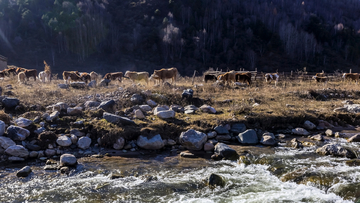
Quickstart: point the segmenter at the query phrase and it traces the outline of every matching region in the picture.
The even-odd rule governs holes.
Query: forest
[[[0,0],[0,54],[8,58],[8,64],[29,68],[43,69],[43,59],[51,65],[53,72],[60,72],[64,70],[96,71],[101,72],[134,70],[152,72],[153,69],[176,67],[182,75],[192,75],[195,69],[200,73],[209,69],[256,70],[264,72],[301,71],[306,67],[306,71],[313,72],[325,70],[325,72],[348,71],[359,72],[360,56],[360,1],[355,0],[196,0],[54,0]]]

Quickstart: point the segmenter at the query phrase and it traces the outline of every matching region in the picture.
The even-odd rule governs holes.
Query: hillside
[[[226,70],[244,68],[248,70],[271,71],[280,71],[301,70],[306,66],[308,71],[321,71],[334,72],[335,70],[346,71],[351,68],[355,72],[359,72],[360,40],[360,2],[353,0],[340,0],[336,1],[316,0],[301,1],[263,0],[256,1],[250,0],[171,0],[167,1],[151,0],[130,1],[100,0],[51,0],[47,1],[35,0],[0,0],[0,54],[8,57],[11,64],[27,68],[43,69],[43,60],[48,61],[55,73],[65,70],[95,71],[103,73],[110,71],[143,70],[151,72],[155,69],[176,66],[182,75],[191,75],[195,69],[200,73],[211,67]]]

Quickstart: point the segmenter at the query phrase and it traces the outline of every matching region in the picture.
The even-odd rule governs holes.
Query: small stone
[[[24,167],[18,171],[17,170],[16,176],[19,177],[27,177],[32,171],[30,167],[31,166],[26,166]]]
[[[78,140],[77,145],[79,148],[84,150],[89,148],[91,144],[91,140],[90,138],[85,136],[86,137],[82,137]]]
[[[61,136],[57,138],[56,142],[59,146],[66,147],[70,146],[72,143],[72,141],[69,137],[65,136]]]
[[[315,135],[309,138],[317,141],[323,141],[324,140],[322,135],[320,134],[316,134],[318,135]]]
[[[19,118],[15,120],[16,125],[18,125],[20,127],[27,127],[33,123],[33,121],[22,117],[19,117]]]
[[[307,121],[304,122],[304,125],[305,129],[310,130],[312,130],[316,128],[316,125],[313,123],[307,120]]]
[[[71,154],[63,154],[62,156],[61,154],[60,161],[60,165],[63,166],[73,166],[77,164],[77,160],[75,156]]]
[[[331,129],[327,129],[325,132],[326,136],[332,137],[334,134],[332,130]]]
[[[119,150],[123,148],[125,144],[125,139],[122,137],[118,138],[118,140],[117,138],[116,143],[114,143],[113,147],[114,149]]]
[[[36,151],[31,151],[29,155],[30,158],[37,158],[39,153]]]
[[[296,129],[292,129],[292,133],[296,135],[308,136],[310,133],[306,130],[303,128],[294,128]]]
[[[144,119],[145,117],[143,113],[140,109],[136,109],[135,111],[134,109],[134,117],[138,119]]]
[[[52,149],[47,149],[45,150],[45,154],[47,157],[51,157],[55,155],[56,154],[56,150]]]
[[[210,139],[211,139],[217,136],[217,135],[216,131],[209,131],[211,132],[207,133],[207,138]]]

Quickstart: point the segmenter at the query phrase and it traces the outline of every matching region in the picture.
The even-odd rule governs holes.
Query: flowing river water
[[[32,165],[33,173],[26,178],[17,178],[15,172],[21,167],[4,168],[0,169],[0,202],[247,202],[357,202],[360,195],[360,167],[354,162],[349,163],[350,159],[328,156],[322,156],[315,154],[316,146],[300,149],[294,149],[281,146],[273,148],[269,148],[258,146],[249,147],[231,146],[235,149],[248,151],[246,158],[251,164],[238,163],[234,161],[214,161],[202,158],[189,159],[166,153],[145,156],[141,158],[105,157],[101,159],[93,158],[81,158],[76,169],[72,169],[69,175],[63,175],[55,171],[45,171],[41,165]],[[227,184],[223,187],[209,188],[203,180],[213,173],[222,176]],[[349,143],[344,139],[339,138],[327,141],[327,143],[338,143],[352,149],[357,153],[360,143]],[[112,179],[112,174],[120,174],[118,178]]]

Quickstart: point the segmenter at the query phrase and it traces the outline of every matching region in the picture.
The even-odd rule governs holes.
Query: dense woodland
[[[359,72],[360,58],[360,0],[181,0],[66,0],[0,0],[0,54],[10,58],[8,63],[26,68],[43,69],[43,60],[48,61],[55,73],[65,70],[96,71],[103,73],[110,71],[141,70],[150,71],[159,68],[177,67],[182,75],[190,75],[196,70],[201,73],[210,67],[222,69],[240,69],[264,71],[294,71],[306,69],[311,72],[320,71],[333,72],[337,70]]]

